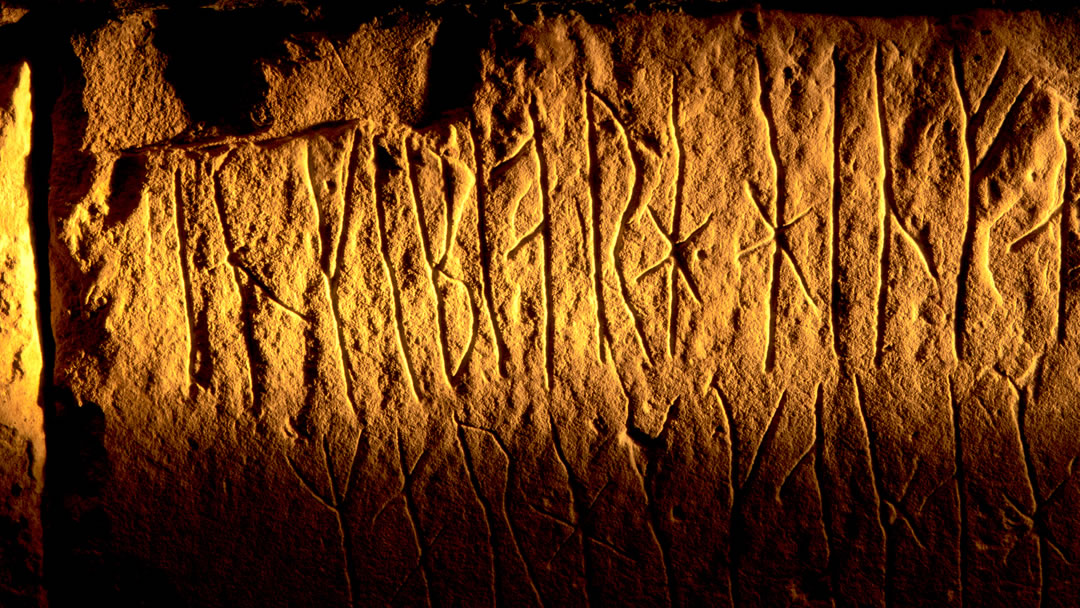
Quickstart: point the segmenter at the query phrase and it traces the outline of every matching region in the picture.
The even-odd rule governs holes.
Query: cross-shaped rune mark
[[[693,299],[700,305],[702,303],[698,286],[691,273],[686,258],[687,250],[708,225],[712,216],[711,211],[704,220],[684,238],[679,241],[677,224],[670,232],[665,229],[655,211],[647,206],[648,214],[654,226],[667,243],[667,251],[659,260],[638,275],[633,281],[636,285],[641,279],[671,263],[668,272],[668,331],[667,350],[669,357],[673,354],[675,347],[675,336],[677,321],[677,303],[678,297],[676,292],[677,282],[680,278]]]
[[[686,252],[712,219],[711,211],[702,222],[688,234],[680,239],[684,201],[684,189],[682,185],[686,170],[685,165],[686,159],[681,146],[679,131],[680,110],[677,75],[672,75],[670,86],[670,100],[667,119],[671,147],[670,151],[676,166],[670,210],[670,230],[666,229],[654,209],[646,204],[648,215],[654,226],[666,242],[666,251],[661,258],[632,280],[637,285],[642,279],[668,265],[668,286],[667,353],[670,358],[674,354],[678,321],[678,298],[676,284],[680,278],[696,303],[701,304],[700,290],[690,271]]]
[[[710,212],[702,223],[681,240],[677,240],[677,235],[666,231],[656,213],[651,207],[647,207],[648,212],[654,226],[667,243],[667,252],[658,261],[638,275],[634,280],[635,285],[648,275],[660,269],[670,261],[673,264],[669,288],[674,292],[676,279],[681,278],[688,291],[697,303],[701,304],[700,292],[687,264],[686,251],[707,226],[713,214]]]
[[[754,197],[748,184],[744,181],[744,192],[753,204],[759,215],[769,232],[768,237],[740,250],[737,255],[739,259],[771,244],[774,264],[778,255],[788,260],[798,280],[799,286],[806,300],[817,314],[819,310],[810,293],[804,273],[792,251],[786,237],[786,232],[794,226],[814,209],[808,208],[791,220],[778,226],[774,220],[770,218],[768,213]],[[770,267],[770,274],[775,273],[775,268]]]

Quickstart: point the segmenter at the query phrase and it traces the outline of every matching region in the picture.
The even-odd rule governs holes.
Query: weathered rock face
[[[395,15],[315,28],[281,19],[254,33],[241,12],[138,11],[75,34],[52,124],[54,147],[49,189],[51,316],[56,345],[50,442],[50,601],[63,606],[94,596],[121,605],[934,605],[1071,606],[1080,601],[1080,481],[1072,473],[1080,448],[1080,246],[1077,15],[986,12],[952,18],[853,19],[772,12],[607,14],[602,18],[525,8],[489,18]],[[24,71],[18,71],[0,136],[6,200],[27,201],[16,175],[27,150]],[[0,469],[36,502],[41,487],[40,414],[12,430],[12,453],[29,463]],[[0,329],[32,337],[32,277],[15,267],[20,316],[0,317]],[[17,415],[36,413],[36,383],[0,378]],[[0,253],[27,246],[15,220]],[[33,378],[40,360],[13,355]]]
[[[39,606],[44,600],[41,584],[43,551],[40,513],[44,476],[45,441],[41,403],[42,359],[38,321],[37,280],[31,230],[30,179],[28,164],[31,141],[30,72],[26,62],[0,64],[0,495],[4,496],[0,504],[0,606]]]

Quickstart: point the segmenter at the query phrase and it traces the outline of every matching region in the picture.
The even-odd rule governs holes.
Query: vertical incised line
[[[189,254],[187,240],[187,221],[182,194],[182,170],[178,167],[174,174],[174,214],[175,230],[178,241],[178,260],[180,268],[184,310],[187,323],[188,357],[186,365],[187,371],[186,377],[188,381],[187,392],[189,397],[193,396],[194,385],[197,383],[205,387],[206,385],[200,382],[198,351],[195,334],[194,304],[192,290],[192,283],[190,279]]]
[[[226,261],[232,269],[233,278],[240,300],[241,332],[247,352],[246,363],[250,394],[250,408],[257,415],[261,415],[261,406],[258,387],[254,377],[258,347],[254,333],[254,323],[255,289],[232,261],[235,245],[226,226],[226,211],[221,174],[214,169],[214,160],[207,158],[205,162],[205,171],[213,189],[214,207],[226,252]],[[220,161],[219,168],[235,153],[235,149],[230,149]]]
[[[611,243],[608,255],[612,265],[625,311],[631,319],[635,338],[647,366],[653,365],[653,360],[645,339],[641,316],[632,304],[624,271],[619,262],[624,246],[624,229],[640,205],[643,198],[643,180],[638,178],[640,159],[636,158],[623,121],[616,113],[613,105],[595,91],[590,91],[592,99],[601,103],[612,118],[615,129],[624,145],[631,172],[631,182],[626,202],[622,209]]]
[[[327,281],[337,339],[340,352],[342,373],[348,399],[355,413],[360,416],[359,406],[351,373],[351,358],[344,334],[338,294],[345,256],[344,252],[350,227],[351,209],[357,196],[356,189],[351,184],[349,176],[358,174],[360,136],[359,131],[353,131],[350,151],[344,171],[341,230],[334,252],[335,259],[333,276]]]
[[[681,230],[685,176],[685,156],[680,141],[680,134],[679,129],[681,117],[680,99],[678,95],[679,81],[677,74],[673,74],[671,82],[669,123],[673,142],[673,150],[675,155],[676,171],[671,221],[671,239],[673,248]],[[678,275],[674,258],[669,271],[669,305],[668,356],[674,356],[675,347],[678,324],[678,300],[676,292]]]
[[[588,93],[587,82],[583,82],[582,91],[582,101],[585,126],[585,136],[588,149],[586,171],[589,183],[588,187],[591,216],[591,224],[590,228],[592,245],[591,256],[597,323],[596,330],[597,351],[598,361],[605,363],[605,342],[610,343],[610,338],[603,289],[603,261],[601,235],[602,219],[602,188],[599,166],[598,135],[595,123],[595,110]]]
[[[964,337],[966,329],[966,314],[967,284],[970,273],[971,262],[974,255],[975,223],[975,199],[971,181],[973,147],[974,143],[969,123],[969,109],[964,94],[963,73],[958,51],[954,49],[952,67],[955,90],[961,105],[960,130],[962,137],[962,172],[964,180],[964,189],[966,200],[964,224],[965,232],[962,248],[956,288],[956,299],[954,305],[954,358],[957,362],[963,357]]]
[[[830,307],[834,357],[840,357],[840,347],[839,325],[841,318],[841,312],[838,308],[841,288],[838,281],[839,275],[839,264],[838,251],[840,236],[840,208],[842,197],[839,177],[840,165],[840,140],[841,136],[839,118],[840,103],[839,86],[839,74],[840,64],[838,47],[834,46],[832,54],[833,80],[832,147],[831,179],[830,184],[832,190],[831,239],[831,270],[830,274],[831,294]]]
[[[962,136],[962,171],[964,178],[964,191],[966,195],[965,235],[962,247],[957,283],[956,300],[954,306],[954,359],[958,361],[964,356],[964,344],[966,337],[968,287],[975,251],[978,224],[976,195],[974,185],[977,176],[982,174],[983,164],[990,156],[991,149],[997,142],[1000,131],[1032,82],[1030,78],[1017,96],[998,131],[992,138],[984,156],[979,158],[976,137],[976,127],[985,115],[984,98],[990,94],[996,96],[1000,89],[1009,51],[1004,50],[999,60],[993,77],[981,96],[969,104],[964,93],[965,85],[963,68],[958,49],[954,48],[950,64],[955,92],[961,106],[960,129]],[[989,276],[990,282],[993,287],[993,277]]]
[[[451,378],[453,373],[447,337],[445,304],[436,281],[437,271],[431,243],[427,231],[426,217],[417,176],[414,170],[405,138],[403,137],[401,147],[410,196],[414,212],[414,216],[427,278],[436,307],[436,328],[443,378],[447,387],[451,386]],[[451,217],[446,217],[447,225],[451,223]],[[422,147],[418,153],[422,157]]]
[[[879,136],[880,189],[878,211],[879,226],[877,247],[879,260],[877,282],[877,297],[875,317],[876,321],[874,364],[880,368],[884,354],[887,325],[888,284],[891,267],[892,221],[889,211],[889,196],[892,190],[891,157],[891,147],[889,138],[884,95],[884,58],[879,45],[875,47],[873,60],[874,90]]]
[[[412,395],[414,400],[419,401],[419,393],[410,356],[406,344],[406,338],[400,300],[400,290],[398,286],[389,248],[385,206],[380,196],[382,189],[380,185],[380,172],[374,161],[375,154],[371,154],[371,170],[374,174],[373,185],[373,202],[375,209],[380,242],[380,249],[384,271],[391,290],[392,310],[395,322],[395,332],[403,369]],[[376,145],[372,140],[372,146]]]
[[[783,246],[782,239],[786,239],[786,235],[778,230],[784,223],[784,195],[786,175],[781,164],[778,140],[773,128],[774,116],[770,97],[766,87],[767,77],[763,47],[757,46],[755,58],[757,70],[759,93],[759,104],[764,120],[769,149],[769,162],[773,170],[774,184],[766,211],[772,216],[770,220],[773,233],[772,254],[770,264],[770,292],[766,317],[766,349],[763,367],[767,374],[775,368],[776,348],[776,332],[780,286],[779,275],[783,259]]]
[[[1062,138],[1065,152],[1064,166],[1062,170],[1060,231],[1058,300],[1057,329],[1056,336],[1059,344],[1064,345],[1066,341],[1067,287],[1069,279],[1069,272],[1067,251],[1071,229],[1071,215],[1072,191],[1069,170],[1072,165],[1073,156],[1072,149]],[[1058,119],[1058,135],[1061,139],[1060,120],[1060,113]]]
[[[310,201],[315,223],[315,231],[318,236],[316,258],[324,275],[329,276],[330,268],[331,252],[324,241],[323,226],[324,221],[318,199],[315,193],[311,177],[311,168],[312,162],[310,152],[310,142],[304,141],[301,147],[303,154],[302,164],[303,168],[302,176],[307,196]]]
[[[550,390],[554,383],[554,327],[553,304],[552,256],[550,201],[550,180],[544,151],[542,129],[540,121],[540,103],[538,97],[534,92],[530,105],[531,115],[534,128],[533,135],[539,168],[539,178],[538,189],[541,202],[541,217],[540,231],[543,256],[543,296],[545,311],[543,352],[545,364],[545,387]]]
[[[498,374],[504,378],[508,377],[506,363],[509,358],[497,316],[494,302],[491,272],[492,259],[488,240],[487,217],[486,212],[488,176],[480,146],[479,128],[474,119],[470,124],[470,134],[476,174],[476,193],[478,237],[483,297],[492,333],[494,352]]]

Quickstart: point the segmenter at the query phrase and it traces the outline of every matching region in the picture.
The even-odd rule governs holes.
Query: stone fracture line
[[[951,376],[947,376],[950,410],[952,421],[954,452],[954,477],[956,481],[958,497],[958,519],[960,525],[958,549],[959,593],[960,607],[964,607],[967,590],[967,550],[966,546],[969,540],[969,534],[967,516],[967,490],[963,460],[963,446],[961,428],[961,415],[955,387]]]
[[[497,604],[501,587],[501,570],[497,561],[495,542],[496,517],[492,506],[482,491],[481,483],[473,462],[473,457],[466,445],[464,426],[457,420],[456,415],[452,415],[452,420],[457,428],[457,441],[466,471],[476,502],[483,512],[489,547],[489,565],[491,572],[492,601]]]
[[[1016,399],[1016,405],[1013,410],[1023,458],[1030,501],[1029,505],[1022,505],[1007,494],[1003,495],[1010,507],[1023,522],[1024,534],[1034,535],[1038,548],[1040,587],[1039,606],[1043,605],[1049,594],[1049,580],[1044,573],[1048,558],[1047,552],[1052,550],[1064,561],[1070,565],[1074,562],[1054,539],[1050,531],[1047,511],[1061,494],[1072,477],[1077,458],[1073,456],[1068,465],[1065,477],[1044,496],[1041,494],[1027,427],[1027,414],[1034,397],[1032,382],[1044,359],[1041,355],[1036,357],[1029,369],[1015,380],[1000,369],[994,370],[1007,381]],[[1012,546],[1005,559],[1009,560],[1016,545]]]
[[[421,570],[428,606],[433,606],[431,585],[432,575],[429,559],[429,552],[431,544],[425,545],[419,517],[419,509],[413,491],[414,475],[428,453],[426,449],[410,468],[408,465],[400,430],[397,435],[397,443],[402,485],[400,492],[404,499],[412,533],[418,555],[418,564]]]
[[[359,431],[349,471],[340,489],[332,469],[329,442],[328,438],[324,436],[322,444],[323,463],[332,495],[329,499],[321,495],[315,488],[314,484],[303,476],[293,460],[288,455],[284,456],[294,475],[311,496],[335,515],[343,561],[343,575],[346,585],[346,590],[352,607],[356,605],[356,600],[352,578],[352,565],[354,561],[347,537],[345,520],[342,510],[347,500],[358,459],[360,443],[363,436],[363,431]]]
[[[724,393],[720,385],[719,372],[714,372],[713,378],[709,382],[707,390],[711,389],[723,414],[721,418],[723,425],[718,425],[712,436],[714,438],[722,432],[725,436],[728,450],[727,483],[727,494],[729,510],[728,517],[728,532],[725,555],[726,561],[726,573],[728,581],[728,588],[729,605],[734,607],[737,593],[735,589],[737,574],[737,564],[732,560],[736,556],[732,546],[733,531],[737,521],[735,510],[739,498],[736,487],[735,455],[735,447],[737,442],[732,403]]]
[[[627,553],[615,547],[609,542],[598,538],[587,531],[584,520],[591,516],[594,506],[604,492],[608,489],[613,481],[609,480],[584,507],[580,513],[576,515],[575,521],[571,521],[530,504],[527,506],[532,510],[537,513],[561,524],[570,529],[568,533],[555,549],[551,556],[544,562],[543,567],[548,568],[551,564],[561,553],[569,541],[579,532],[584,540],[598,543],[603,545],[613,552],[624,557],[632,562],[636,561],[629,557]]]
[[[884,464],[878,448],[882,434],[879,430],[872,427],[867,396],[859,374],[853,374],[851,378],[862,429],[866,437],[866,450],[870,466],[871,481],[877,506],[877,520],[884,544],[885,560],[883,568],[885,603],[888,607],[895,603],[895,587],[894,578],[897,568],[897,546],[896,535],[903,524],[921,551],[927,549],[917,529],[915,522],[921,514],[926,501],[933,493],[928,494],[912,513],[908,506],[909,491],[919,472],[921,460],[916,459],[912,473],[904,482],[894,498],[887,496]]]
[[[523,567],[530,588],[539,606],[543,608],[545,604],[536,584],[531,564],[526,560],[518,540],[518,533],[509,515],[507,504],[508,488],[514,473],[512,469],[513,463],[509,452],[501,437],[494,430],[469,424],[458,419],[455,413],[451,418],[457,426],[462,449],[466,454],[466,463],[470,477],[479,498],[480,482],[475,470],[474,457],[463,442],[464,430],[467,429],[488,435],[494,442],[500,452],[506,460],[504,471],[506,482],[503,486],[498,506],[499,513],[496,513],[496,505],[485,499],[486,513],[489,518],[489,530],[493,530],[494,523],[497,519],[501,518],[505,524],[516,555]]]

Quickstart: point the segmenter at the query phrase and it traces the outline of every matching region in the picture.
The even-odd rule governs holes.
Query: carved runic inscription
[[[419,371],[415,367],[415,354],[406,339],[405,312],[402,307],[402,283],[414,279],[415,260],[404,256],[400,262],[411,262],[407,269],[392,259],[392,241],[418,244],[419,272],[434,307],[434,341],[440,368],[437,374],[448,388],[459,384],[463,371],[472,357],[479,330],[480,310],[480,280],[462,243],[462,226],[473,207],[475,174],[467,162],[467,149],[475,144],[464,135],[469,131],[452,124],[442,133],[402,133],[391,151],[388,139],[384,154],[388,156],[380,179],[380,168],[376,166],[376,183],[384,184],[374,192],[382,254],[387,274],[391,281],[398,346],[405,374],[415,399],[424,395],[417,378]],[[390,228],[385,196],[394,196],[399,210],[403,204],[412,221]],[[395,191],[388,181],[396,172],[401,174],[399,189]],[[406,244],[404,250],[407,255],[413,250]]]
[[[407,166],[410,196],[414,209],[426,276],[435,299],[437,330],[443,378],[448,385],[457,379],[472,353],[478,329],[479,306],[471,285],[466,280],[455,275],[450,266],[459,234],[465,204],[469,201],[475,180],[472,170],[452,154],[460,148],[457,128],[450,126],[446,150],[438,154],[422,148],[411,154],[406,149],[402,154],[408,161]],[[447,336],[448,329],[446,292],[451,289],[461,291],[467,300],[463,316],[468,317],[465,345],[460,353],[452,353]],[[442,203],[441,216],[443,230],[433,235],[428,219],[431,214],[426,209],[420,181],[420,165],[425,161],[432,161],[436,181],[441,179],[443,187],[438,189]]]
[[[667,355],[671,358],[675,349],[679,304],[678,290],[680,283],[697,304],[702,304],[700,290],[688,265],[688,252],[708,225],[712,217],[711,212],[695,227],[683,234],[682,220],[685,194],[685,153],[680,144],[679,126],[680,116],[678,94],[678,80],[673,76],[671,80],[669,109],[667,117],[668,133],[676,166],[672,199],[667,220],[662,219],[657,211],[650,205],[645,209],[653,227],[662,237],[665,242],[665,252],[661,258],[637,275],[632,282],[636,284],[652,273],[667,269]]]
[[[917,238],[907,226],[903,216],[897,207],[891,142],[885,109],[883,74],[884,59],[880,43],[874,49],[873,91],[881,152],[879,160],[881,167],[880,187],[878,255],[878,291],[876,313],[875,365],[881,366],[885,345],[885,324],[888,302],[888,286],[892,264],[893,230],[898,227],[900,233],[919,259],[925,272],[940,290],[940,283],[929,245],[924,240]]]
[[[12,259],[8,227],[26,220],[0,202],[0,352],[21,305],[44,295],[55,343],[45,384],[61,435],[50,447],[59,518],[56,562],[77,565],[76,594],[102,577],[97,596],[127,600],[148,590],[232,605],[721,606],[1080,605],[1080,416],[1075,389],[1080,377],[1077,104],[1080,13],[1000,12],[937,18],[847,17],[761,10],[621,12],[616,2],[609,12],[529,2],[493,11],[455,7],[326,25],[327,10],[258,34],[257,95],[236,95],[210,64],[192,65],[169,9],[132,15],[122,8],[69,37],[76,60],[57,64],[60,108],[32,127],[23,73],[9,113],[0,83],[0,191],[23,206],[29,181],[48,195],[37,265]],[[36,455],[0,420],[0,455],[25,472]],[[30,372],[25,352],[13,347],[0,372],[0,415],[11,379]],[[208,546],[225,570],[199,570],[189,557]],[[10,595],[0,538],[0,605]],[[49,21],[33,18],[4,28],[26,33]],[[53,165],[38,172],[38,151]]]
[[[969,354],[968,340],[979,293],[989,291],[989,304],[996,309],[1009,308],[1008,297],[999,287],[995,269],[1004,257],[1013,257],[1006,263],[1021,264],[1012,254],[1025,250],[1026,246],[1056,232],[1056,262],[1059,272],[1056,288],[1046,281],[1057,294],[1054,313],[1056,328],[1047,332],[1063,343],[1066,309],[1064,302],[1067,279],[1066,234],[1071,194],[1068,187],[1069,149],[1062,134],[1062,104],[1056,90],[1021,72],[1007,47],[998,52],[991,78],[981,90],[966,78],[962,55],[954,49],[949,66],[953,90],[961,109],[960,118],[963,187],[966,197],[965,230],[956,287],[954,339],[954,357],[959,360]],[[996,238],[1005,240],[1000,252],[993,251]]]
[[[552,230],[551,211],[551,183],[549,153],[545,146],[542,101],[537,93],[529,98],[525,115],[525,134],[505,158],[497,160],[490,175],[508,175],[524,166],[527,174],[526,185],[518,188],[511,198],[506,217],[508,226],[504,227],[510,244],[501,252],[504,262],[520,261],[528,250],[534,246],[541,279],[539,285],[541,305],[539,346],[542,353],[544,384],[550,389],[554,380],[554,352],[555,322],[553,306]]]
[[[309,326],[309,340],[336,342],[338,369],[351,369],[351,349],[344,333],[339,292],[342,272],[348,272],[345,243],[359,193],[349,180],[363,170],[363,158],[373,159],[370,181],[373,227],[390,300],[391,322],[402,375],[414,400],[428,396],[422,384],[425,347],[437,356],[436,378],[448,388],[459,387],[479,345],[490,339],[496,375],[505,378],[507,351],[501,292],[492,289],[491,254],[508,261],[532,260],[537,266],[540,309],[537,338],[545,387],[553,387],[558,310],[554,308],[553,197],[558,196],[550,157],[557,149],[545,142],[545,125],[552,120],[539,93],[528,95],[523,112],[524,134],[488,171],[479,164],[484,155],[475,120],[467,129],[456,123],[422,133],[396,128],[380,135],[306,136],[299,184],[283,183],[287,197],[307,197],[315,232],[314,266],[305,278],[288,279],[240,239],[246,224],[233,222],[238,191],[223,195],[220,169],[262,162],[248,153],[217,149],[205,157],[191,151],[191,176],[210,179],[227,263],[244,304],[241,308],[253,402],[258,402],[258,371],[265,357],[251,335],[258,302],[267,301]],[[655,362],[644,331],[650,314],[663,314],[666,357],[675,357],[684,299],[708,307],[700,281],[726,279],[700,275],[693,254],[712,247],[715,210],[705,212],[693,226],[684,226],[687,201],[697,195],[686,188],[687,158],[683,140],[682,77],[675,71],[668,76],[663,114],[666,148],[661,154],[631,136],[625,112],[583,78],[580,88],[588,208],[578,210],[589,221],[586,231],[589,281],[594,300],[596,358],[602,363],[615,346],[615,331],[629,331],[647,367]],[[1041,99],[1052,113],[1050,145],[1065,149],[1057,94],[1040,92],[1032,77],[1011,88],[1005,75],[1010,53],[1003,49],[982,92],[971,101],[958,51],[949,65],[952,87],[961,107],[960,145],[967,213],[956,288],[954,340],[957,355],[961,355],[969,317],[978,312],[968,304],[970,290],[986,284],[1000,306],[1004,298],[995,281],[987,243],[997,223],[1025,201],[984,188],[1016,153],[999,141],[1004,132],[1024,127],[1017,115]],[[753,55],[752,119],[764,129],[770,184],[762,186],[742,178],[740,196],[749,202],[767,236],[746,244],[736,237],[735,261],[764,254],[769,287],[764,303],[761,370],[771,373],[776,367],[778,322],[789,306],[781,306],[786,276],[814,316],[822,311],[810,286],[809,268],[818,268],[791,247],[790,232],[807,221],[820,221],[813,203],[796,212],[789,208],[791,168],[784,165],[773,97],[778,94],[761,46]],[[940,294],[943,287],[931,234],[898,203],[896,164],[901,150],[892,133],[885,81],[898,57],[882,42],[869,49],[868,112],[876,139],[878,174],[869,176],[877,191],[875,271],[873,361],[879,368],[888,349],[887,322],[901,304],[895,295],[897,244],[902,244]],[[1018,253],[1056,227],[1059,271],[1055,336],[1064,339],[1066,275],[1063,231],[1068,217],[1067,160],[1052,164],[1053,202],[1037,207],[1008,234],[1004,254]],[[183,304],[190,336],[188,364],[191,390],[210,388],[211,359],[205,303],[188,293]],[[198,225],[181,169],[174,175],[181,278],[186,293],[191,291],[196,257],[209,255],[190,236]],[[489,182],[513,172],[519,183],[502,215],[508,226],[491,225]],[[666,306],[648,313],[633,302],[648,277],[662,273]],[[658,238],[661,243],[628,277],[628,238]],[[837,91],[838,51],[832,50],[833,173],[841,159]],[[645,192],[643,168],[651,155],[673,167],[665,182]],[[411,307],[418,298],[431,298],[431,334],[417,336]],[[605,162],[625,166],[625,188],[613,189]],[[294,288],[329,303],[329,317],[299,298]],[[858,246],[866,242],[838,243],[835,233],[830,253],[835,274],[839,248]],[[504,250],[491,252],[493,231],[506,230]],[[355,401],[352,373],[341,371],[347,396]],[[612,318],[620,307],[630,323],[617,330]],[[832,205],[845,204],[832,176]],[[631,237],[626,229],[636,221],[639,228]]]
[[[763,53],[760,47],[754,59],[756,68],[758,95],[757,109],[763,121],[769,145],[769,156],[774,182],[767,204],[760,201],[752,192],[748,182],[744,182],[744,193],[752,203],[769,233],[769,237],[739,250],[737,259],[767,247],[770,255],[769,267],[770,291],[768,296],[765,332],[765,352],[763,360],[763,370],[768,373],[773,370],[776,358],[775,346],[777,322],[777,305],[780,295],[780,276],[782,263],[787,262],[794,273],[801,293],[816,315],[819,311],[807,284],[806,274],[790,247],[786,232],[814,210],[810,207],[791,218],[787,218],[786,199],[786,172],[780,158],[778,137],[774,130],[775,119],[766,83],[767,79]]]
[[[600,362],[604,362],[606,349],[610,351],[613,338],[609,320],[608,300],[604,297],[605,268],[610,266],[618,290],[617,294],[632,324],[633,337],[647,366],[654,363],[644,333],[641,314],[633,305],[623,260],[623,253],[627,245],[625,231],[642,200],[640,167],[642,163],[640,146],[635,150],[628,135],[625,120],[618,115],[613,104],[598,92],[589,88],[588,83],[582,83],[583,111],[587,120],[587,142],[589,150],[589,187],[592,223],[591,229],[593,244],[593,287],[596,299],[597,331],[597,355]],[[614,136],[614,144],[630,168],[625,200],[617,201],[618,216],[613,219],[614,226],[606,249],[602,246],[603,206],[610,183],[605,187],[601,177],[599,151],[601,130],[609,124]]]
[[[177,207],[175,220],[189,336],[189,391],[210,390],[212,369],[206,303],[191,294],[195,262],[205,245],[190,241],[199,213],[182,183],[187,174],[211,180],[226,262],[243,303],[240,308],[253,405],[260,401],[259,375],[267,357],[253,336],[259,302],[268,302],[303,323],[312,346],[341,376],[321,389],[330,392],[337,381],[357,409],[349,340],[342,329],[341,276],[349,271],[345,245],[349,228],[355,224],[357,188],[349,184],[367,157],[372,159],[372,219],[387,290],[402,378],[416,401],[429,396],[422,377],[430,371],[447,388],[460,387],[479,346],[490,343],[497,376],[505,378],[507,320],[499,317],[505,292],[492,290],[491,256],[537,265],[539,313],[536,338],[546,388],[554,384],[558,312],[555,308],[553,243],[559,230],[552,215],[553,198],[561,195],[551,161],[558,148],[546,140],[553,119],[539,91],[528,96],[523,108],[524,132],[511,149],[476,176],[488,139],[478,139],[477,121],[465,129],[458,123],[421,133],[399,128],[365,139],[347,130],[335,137],[305,136],[299,176],[280,185],[285,196],[307,198],[315,234],[312,269],[298,277],[267,266],[265,254],[252,248],[247,220],[234,220],[243,193],[222,183],[221,172],[251,171],[261,163],[257,148],[220,150],[204,156],[192,152],[192,171],[174,173]],[[702,281],[725,281],[726,277],[702,275],[692,254],[714,246],[715,210],[705,210],[693,225],[686,226],[686,205],[697,194],[686,187],[688,154],[684,148],[684,74],[669,73],[662,110],[665,147],[662,155],[630,135],[624,109],[582,79],[578,107],[583,115],[586,200],[588,279],[592,289],[596,356],[602,364],[617,344],[637,343],[645,366],[655,363],[644,329],[652,315],[662,315],[667,358],[676,356],[681,309],[687,299],[708,308]],[[1002,134],[1043,125],[1025,117],[1044,106],[1050,112],[1048,145],[1064,149],[1060,101],[1029,76],[1014,84],[1008,75],[1011,54],[1002,49],[988,77],[969,85],[958,50],[948,65],[951,86],[962,111],[959,131],[966,218],[957,279],[953,334],[956,355],[961,356],[970,316],[982,313],[968,301],[985,285],[999,306],[1005,302],[994,273],[994,256],[1019,254],[1051,233],[1059,252],[1054,336],[1064,336],[1065,228],[1069,206],[1066,154],[1047,165],[1054,191],[1049,205],[997,190],[1006,170],[1039,171],[1038,159],[1028,161]],[[763,254],[768,277],[763,316],[761,368],[766,374],[776,369],[779,322],[794,309],[782,303],[787,279],[814,316],[836,302],[817,302],[808,272],[820,267],[793,248],[789,233],[806,222],[820,222],[815,205],[802,200],[802,210],[791,210],[791,167],[786,166],[773,98],[780,93],[761,46],[752,55],[751,117],[764,131],[770,185],[758,185],[748,178],[737,180],[766,237],[746,244],[736,235],[735,261]],[[900,58],[888,42],[871,46],[867,66],[869,131],[876,134],[879,173],[866,176],[876,184],[876,252],[876,285],[873,289],[873,363],[880,368],[889,345],[887,321],[899,311],[897,248],[902,246],[940,293],[944,288],[934,251],[946,251],[899,201],[896,165],[907,143],[894,138],[886,80]],[[516,189],[503,216],[509,225],[491,225],[489,181],[511,173],[529,176]],[[634,304],[649,277],[661,273],[665,306],[648,310]],[[646,195],[642,170],[652,154],[674,169]],[[1031,211],[1007,232],[1001,254],[988,245],[998,224],[1025,204]],[[627,252],[636,239],[657,238],[661,245],[639,256],[636,269],[628,273]],[[410,308],[427,297],[432,306],[430,334],[423,335]],[[836,98],[837,52],[831,51],[833,90],[831,128],[835,130],[841,105]],[[623,163],[628,184],[620,190],[609,184],[611,162]],[[831,243],[834,273],[838,248],[861,246],[867,241]],[[507,231],[501,251],[492,251],[492,232]],[[837,133],[833,133],[834,164],[842,160]],[[632,342],[614,340],[616,332],[629,332]]]

